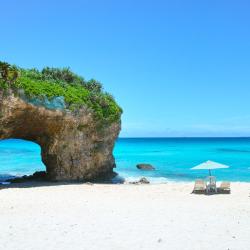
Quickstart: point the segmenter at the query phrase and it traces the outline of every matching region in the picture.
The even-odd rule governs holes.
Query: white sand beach
[[[77,249],[85,250],[96,249],[160,249],[225,250],[250,250],[250,183],[232,183],[232,195],[214,195],[208,196],[191,194],[193,183],[170,183],[168,184],[146,185],[110,185],[100,184],[90,185],[84,184],[31,187],[23,188],[5,188],[0,190],[0,249],[12,250]]]

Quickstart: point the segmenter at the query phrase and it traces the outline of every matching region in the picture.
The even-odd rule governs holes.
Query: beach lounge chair
[[[231,192],[230,186],[230,182],[222,182],[219,189],[219,192],[222,193],[230,194]]]
[[[206,189],[206,185],[205,181],[201,179],[197,179],[196,181],[195,179],[195,183],[194,188],[192,193],[205,193]]]

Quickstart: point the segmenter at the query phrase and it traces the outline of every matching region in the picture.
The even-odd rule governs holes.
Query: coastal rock
[[[144,177],[142,177],[139,181],[129,182],[129,184],[150,184],[150,182]]]
[[[141,170],[155,170],[155,168],[150,164],[137,164],[136,167]]]
[[[140,184],[150,184],[150,182],[144,177],[142,177],[139,181]]]
[[[47,181],[47,173],[44,171],[38,171],[34,173],[33,174],[28,176],[26,175],[25,175],[21,177],[14,178],[6,180],[7,182],[14,183],[22,183],[28,181]]]
[[[40,145],[42,160],[46,167],[47,178],[50,180],[70,180],[87,181],[112,175],[115,164],[114,158],[112,153],[115,141],[120,131],[121,126],[119,121],[108,124],[99,124],[95,120],[91,111],[87,107],[83,107],[74,112],[66,109],[49,109],[45,106],[35,105],[16,95],[10,90],[5,91],[0,89],[0,139],[17,138],[32,141]]]

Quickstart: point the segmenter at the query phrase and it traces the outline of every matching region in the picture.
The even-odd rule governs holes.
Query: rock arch
[[[114,158],[112,153],[115,141],[120,131],[120,121],[100,127],[93,118],[92,113],[85,108],[83,108],[74,113],[70,111],[62,110],[55,110],[48,109],[42,106],[36,106],[16,96],[12,93],[5,94],[0,89],[0,139],[17,138],[32,141],[40,145],[42,160],[45,165],[49,179],[54,180],[92,180],[112,174],[115,166]]]

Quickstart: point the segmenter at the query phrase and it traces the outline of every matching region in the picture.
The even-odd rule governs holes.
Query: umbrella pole
[[[210,192],[211,184],[211,179],[210,177],[209,179],[209,190]],[[211,177],[211,169],[209,169],[209,176]]]

